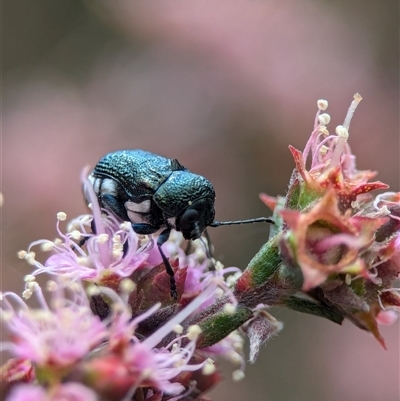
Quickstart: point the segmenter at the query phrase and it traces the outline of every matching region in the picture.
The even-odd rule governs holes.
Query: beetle
[[[171,295],[176,301],[177,293],[174,272],[162,249],[162,245],[168,240],[171,230],[180,231],[186,240],[194,240],[200,238],[207,227],[217,227],[223,225],[263,222],[273,223],[272,219],[263,217],[256,219],[223,222],[215,221],[215,192],[211,183],[202,176],[191,172],[187,169],[176,159],[170,159],[142,150],[123,150],[109,153],[102,158],[94,168],[89,177],[101,207],[111,212],[122,221],[131,221],[132,229],[138,234],[158,234],[157,246],[170,279],[170,287]]]

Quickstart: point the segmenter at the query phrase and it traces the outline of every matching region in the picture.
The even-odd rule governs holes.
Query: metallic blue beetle
[[[186,240],[199,239],[208,226],[215,227],[222,225],[237,224],[256,222],[272,222],[272,219],[264,218],[238,221],[222,222],[214,221],[215,212],[214,208],[215,198],[215,191],[210,182],[202,176],[192,173],[184,167],[175,159],[169,159],[141,150],[124,150],[110,153],[103,157],[96,166],[89,177],[99,201],[100,206],[110,211],[123,221],[130,221],[135,232],[139,234],[158,234],[157,245],[170,278],[171,295],[177,300],[177,293],[173,270],[161,247],[168,239],[172,229],[182,232],[183,236]]]

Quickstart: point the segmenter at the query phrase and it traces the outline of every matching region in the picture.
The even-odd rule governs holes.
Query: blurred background
[[[378,178],[399,191],[399,4],[397,0],[376,1],[372,0],[228,0],[110,1],[21,0],[3,2],[2,120],[2,190],[5,200],[2,210],[2,288],[22,292],[22,278],[30,268],[15,256],[34,239],[55,237],[56,212],[63,211],[70,217],[87,212],[81,192],[80,173],[85,164],[93,166],[103,155],[113,150],[142,148],[177,160],[190,169],[209,178],[217,192],[217,220],[225,220],[255,217],[270,214],[257,197],[260,192],[276,195],[285,193],[293,166],[288,143],[302,149],[313,127],[317,99],[329,100],[330,130],[342,122],[354,93],[358,92],[364,97],[351,123],[350,142],[360,169],[379,170]],[[372,337],[346,322],[343,327],[312,317],[277,309],[271,312],[286,324],[284,330],[263,348],[255,365],[248,366],[246,380],[234,384],[227,369],[225,381],[209,395],[215,400],[293,401],[394,401],[399,400],[399,325],[381,328],[389,350],[384,352]],[[267,238],[268,229],[264,224],[210,230],[217,256],[225,265],[244,267]]]

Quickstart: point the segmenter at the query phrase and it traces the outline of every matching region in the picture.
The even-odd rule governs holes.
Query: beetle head
[[[174,171],[166,181],[158,188],[153,197],[154,202],[161,209],[165,221],[174,218],[174,223],[170,223],[176,230],[181,231],[185,239],[198,239],[204,231],[206,227],[212,223],[215,215],[214,209],[215,193],[213,186],[206,178],[186,170],[183,171]]]
[[[182,232],[183,236],[186,240],[194,240],[199,238],[206,228],[208,226],[213,222],[215,214],[214,207],[214,198],[203,198],[193,203],[177,218],[176,223],[176,228]]]

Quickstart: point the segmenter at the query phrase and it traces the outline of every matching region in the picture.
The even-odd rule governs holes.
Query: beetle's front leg
[[[170,278],[170,291],[171,295],[175,301],[176,301],[178,297],[175,279],[174,274],[174,272],[169,262],[169,261],[162,250],[162,245],[168,240],[170,233],[171,228],[168,228],[161,232],[161,233],[158,238],[157,243],[158,248],[164,263],[166,270],[166,271]]]
[[[109,210],[117,216],[123,220],[129,221],[125,208],[117,199],[116,197],[110,194],[106,193],[99,196],[98,199],[101,207],[104,207]],[[91,229],[94,234],[97,232],[94,219],[91,222]],[[78,244],[80,247],[84,245],[88,237],[83,237]]]
[[[129,216],[128,218],[127,212],[123,203],[120,201],[114,196],[108,193],[103,193],[99,198],[101,205],[112,212],[121,219],[125,221],[129,221]]]
[[[157,246],[165,266],[166,271],[169,276],[170,280],[170,292],[172,297],[176,301],[178,296],[177,291],[176,284],[174,276],[174,272],[167,258],[162,250],[162,245],[168,240],[170,233],[170,227],[162,231],[158,238],[157,242]],[[149,224],[141,223],[133,223],[132,226],[133,230],[138,234],[148,235],[156,232],[160,229]]]

